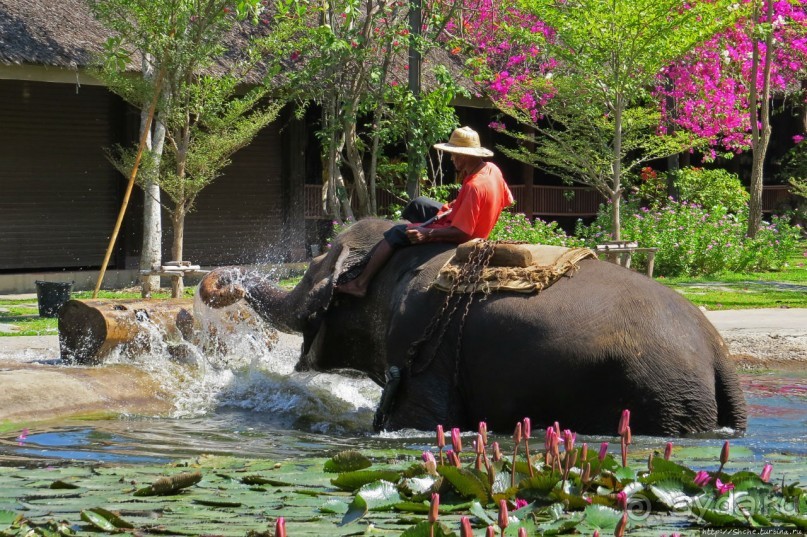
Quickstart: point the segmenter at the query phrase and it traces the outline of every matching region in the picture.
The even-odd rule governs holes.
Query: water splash
[[[148,351],[133,357],[111,356],[106,362],[133,363],[153,376],[165,392],[172,394],[173,404],[172,418],[193,418],[213,414],[218,410],[237,409],[259,413],[261,421],[274,427],[332,434],[371,432],[372,418],[380,396],[380,388],[365,376],[346,376],[335,374],[294,371],[302,343],[300,337],[280,332],[269,326],[243,301],[224,308],[215,309],[203,304],[197,293],[194,301],[192,330],[184,330],[183,339],[173,338],[144,318],[144,334],[149,340],[143,347]]]

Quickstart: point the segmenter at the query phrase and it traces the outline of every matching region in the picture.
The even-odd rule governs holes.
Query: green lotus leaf
[[[798,528],[802,530],[807,530],[807,516],[801,515],[796,515],[779,512],[771,515],[771,519],[775,521],[783,522],[795,525]]]
[[[438,473],[447,479],[450,483],[460,495],[466,498],[474,498],[481,502],[488,503],[491,498],[491,491],[490,486],[487,480],[487,476],[478,472],[464,468],[457,468],[453,466],[446,465],[438,467]]]
[[[343,473],[330,481],[333,485],[343,490],[354,491],[369,483],[382,480],[390,482],[398,482],[400,478],[400,472],[391,470],[362,470],[360,471]]]
[[[410,513],[427,513],[430,509],[430,503],[427,501],[418,502],[408,501],[397,503],[394,507],[396,511]]]
[[[713,526],[720,527],[730,526],[735,527],[739,526],[742,527],[748,525],[746,520],[741,514],[736,514],[731,510],[718,509],[709,507],[702,506],[699,502],[694,502],[691,507],[691,512]]]
[[[539,535],[556,535],[570,533],[578,527],[583,519],[583,515],[576,513],[568,517],[556,518],[550,521],[539,524],[536,528]]]
[[[19,516],[16,512],[8,510],[0,510],[0,527],[10,526],[12,524],[17,520]]]
[[[248,485],[259,485],[282,486],[293,486],[293,484],[288,482],[276,479],[270,478],[266,478],[262,476],[258,475],[250,475],[240,478],[241,483]]]
[[[365,469],[372,465],[371,461],[364,455],[357,451],[345,451],[339,453],[332,458],[326,461],[323,468],[325,472],[332,473],[337,473],[352,472]]]
[[[518,485],[519,495],[522,495],[526,499],[537,497],[542,498],[547,496],[557,485],[562,480],[558,475],[550,474],[540,474],[534,477],[522,480]]]
[[[345,514],[348,510],[348,505],[346,502],[334,499],[328,499],[319,509],[322,513],[341,514]]]
[[[629,467],[621,467],[613,472],[614,476],[618,479],[620,483],[624,484],[638,480],[637,479],[637,472],[633,468]]]
[[[80,511],[80,519],[87,522],[99,530],[110,532],[116,532],[124,528],[129,529],[135,528],[133,525],[111,512],[101,508],[93,508]]]
[[[691,479],[695,475],[695,471],[687,467],[672,461],[666,460],[662,458],[653,458],[653,472],[642,478],[642,482],[646,482],[646,480],[652,480],[656,475],[669,476],[686,476]]]
[[[493,517],[489,516],[489,515],[482,505],[477,501],[473,501],[469,509],[470,513],[474,515],[481,520],[487,525],[495,525],[496,521]]]
[[[418,524],[407,529],[399,537],[456,537],[456,533],[451,530],[439,522],[434,524],[433,533],[432,530],[432,525],[427,521],[423,521]]]
[[[688,485],[680,478],[674,478],[670,478],[656,481],[654,484],[650,484],[647,489],[654,504],[660,504],[673,511],[683,510],[692,503],[693,499],[686,491]]]
[[[422,477],[415,477],[403,479],[400,484],[399,487],[402,493],[415,499],[429,499],[431,493],[437,480],[431,476],[424,476]]]
[[[230,508],[236,508],[241,506],[243,504],[240,502],[203,498],[197,498],[193,499],[193,503],[205,506],[213,507]]]
[[[339,526],[343,526],[360,519],[364,517],[368,511],[368,506],[365,500],[357,494],[349,505],[339,525]]]
[[[366,503],[368,510],[374,511],[389,510],[402,501],[395,485],[387,481],[382,480],[374,483],[367,484],[361,487],[357,493],[357,495],[362,497]]]
[[[589,505],[583,512],[582,524],[593,530],[597,530],[602,534],[612,534],[616,527],[622,516],[622,512],[606,506],[598,505]]]

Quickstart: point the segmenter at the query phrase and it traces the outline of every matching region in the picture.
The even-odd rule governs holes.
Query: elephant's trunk
[[[225,267],[214,270],[203,279],[199,286],[200,297],[204,303],[214,308],[221,308],[233,304],[239,300],[243,299],[263,318],[275,327],[285,331],[298,332],[303,331],[303,322],[299,315],[296,315],[297,308],[291,304],[290,293],[270,282],[262,275],[252,272],[246,272],[242,269],[237,267]]]

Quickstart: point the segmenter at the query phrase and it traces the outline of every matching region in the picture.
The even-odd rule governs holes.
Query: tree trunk
[[[750,238],[755,237],[761,225],[762,209],[762,199],[764,172],[764,163],[771,135],[770,112],[770,83],[773,48],[773,36],[772,31],[768,31],[765,41],[766,50],[763,68],[763,81],[762,94],[759,98],[756,84],[759,62],[759,43],[754,39],[754,46],[752,54],[752,66],[749,84],[750,92],[749,104],[752,133],[752,143],[753,159],[750,192],[748,224],[746,235]],[[767,21],[771,21],[773,16],[773,0],[763,0],[766,10]],[[761,14],[756,3],[753,21],[753,27],[759,27]]]
[[[153,133],[147,134],[146,146],[149,150],[153,166],[149,169],[153,171],[144,187],[144,202],[143,235],[140,262],[140,270],[151,270],[158,269],[161,264],[161,248],[162,230],[160,192],[158,169],[164,146],[165,128],[157,115],[155,115]],[[142,276],[141,281],[141,297],[150,298],[153,291],[160,289],[160,276]],[[150,55],[145,55],[143,59],[143,74],[146,79],[154,79],[154,67]],[[141,118],[140,135],[142,135],[148,115],[147,105],[141,111]]]
[[[614,156],[612,166],[612,191],[611,195],[612,209],[612,236],[613,240],[617,241],[621,239],[621,192],[621,155],[622,133],[622,123],[623,101],[618,97],[615,104],[614,116]]]
[[[186,212],[183,206],[176,206],[172,215],[173,232],[172,253],[173,260],[178,261],[183,261],[184,231],[184,223]],[[172,297],[175,298],[181,297],[184,289],[183,277],[172,278]]]
[[[358,217],[370,216],[371,211],[367,185],[361,155],[355,143],[357,137],[355,121],[350,121],[344,126],[345,138],[345,144],[347,155],[347,159],[353,175],[353,180],[354,192],[358,199],[358,204],[357,213]]]

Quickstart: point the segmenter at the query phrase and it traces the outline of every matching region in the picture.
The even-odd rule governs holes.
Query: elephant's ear
[[[343,244],[331,271],[311,288],[307,301],[306,310],[309,322],[317,320],[320,315],[328,310],[332,301],[334,293],[334,288],[339,277],[345,269],[350,253],[350,248]]]

